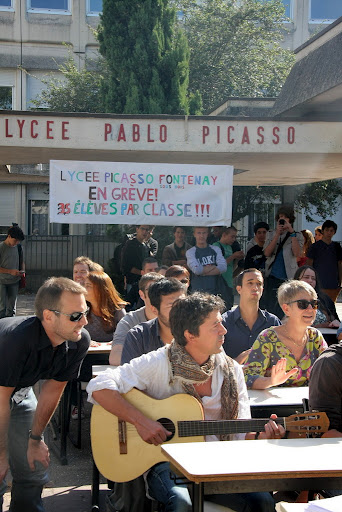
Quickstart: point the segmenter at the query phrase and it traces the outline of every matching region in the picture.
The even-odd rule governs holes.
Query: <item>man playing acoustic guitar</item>
[[[170,324],[174,339],[171,344],[137,358],[115,370],[108,370],[91,381],[88,386],[89,398],[91,402],[100,404],[103,408],[126,422],[133,424],[143,441],[157,446],[163,443],[171,433],[160,422],[150,419],[120,395],[135,388],[145,391],[150,397],[161,400],[180,393],[186,393],[194,396],[202,403],[205,419],[212,420],[250,419],[250,411],[247,393],[242,371],[240,365],[228,357],[222,349],[226,330],[222,324],[221,313],[224,309],[224,303],[219,297],[197,292],[175,302],[170,313]],[[175,483],[170,476],[170,468],[168,462],[161,462],[151,467],[146,476],[147,488],[149,495],[165,505],[165,511],[185,512],[190,509],[191,503],[187,488]],[[238,512],[275,512],[274,500],[269,493],[254,493],[215,495],[206,498],[213,502],[228,506]],[[255,433],[214,436],[206,436],[206,440],[249,439],[260,439],[279,438],[286,434],[284,428],[276,423],[272,418],[265,426],[263,432]],[[119,460],[112,463],[119,464]]]

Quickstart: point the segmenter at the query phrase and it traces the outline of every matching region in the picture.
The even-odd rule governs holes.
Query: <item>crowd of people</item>
[[[278,209],[275,229],[271,231],[267,222],[257,222],[245,255],[237,241],[236,227],[194,227],[192,241],[186,241],[186,230],[178,226],[173,229],[174,241],[163,249],[161,260],[157,259],[159,242],[153,238],[153,226],[136,225],[136,232],[120,248],[120,266],[125,282],[125,295],[121,296],[103,267],[85,256],[76,257],[73,267],[73,278],[49,278],[39,290],[35,302],[36,316],[15,318],[14,283],[16,287],[24,268],[22,253],[17,246],[23,238],[22,231],[9,231],[8,238],[0,246],[0,288],[1,293],[0,348],[0,476],[0,495],[7,489],[4,480],[9,465],[13,476],[11,511],[43,512],[42,487],[48,480],[49,451],[43,439],[44,430],[56,407],[67,382],[86,381],[89,402],[97,403],[122,420],[133,424],[144,442],[155,445],[162,444],[170,433],[163,425],[129,403],[122,395],[135,387],[153,398],[163,399],[178,393],[189,393],[201,402],[206,420],[251,418],[247,389],[265,389],[275,386],[310,386],[310,407],[327,412],[332,426],[326,436],[342,436],[342,388],[338,371],[342,363],[341,350],[339,344],[329,347],[318,328],[337,329],[337,338],[342,339],[342,332],[335,305],[340,287],[339,267],[342,262],[342,248],[332,239],[338,228],[333,221],[326,220],[314,235],[295,231],[293,210],[285,205]],[[148,495],[162,503],[166,511],[187,512],[192,503],[187,489],[173,478],[168,463],[164,462],[152,467],[145,476],[123,484],[115,483],[109,502],[113,509],[123,512],[142,512]],[[206,498],[238,512],[276,511],[272,494],[259,492],[212,495]],[[229,436],[236,439],[267,439],[284,437],[286,433],[273,414],[263,431]],[[109,356],[98,355],[96,361],[86,357],[88,346],[103,343],[112,345]],[[113,366],[92,380],[92,364],[109,364]],[[72,419],[79,417],[75,386],[72,393]],[[40,380],[44,380],[37,402],[31,387]],[[228,440],[229,437],[212,435],[205,440]],[[235,290],[240,303],[234,308]]]

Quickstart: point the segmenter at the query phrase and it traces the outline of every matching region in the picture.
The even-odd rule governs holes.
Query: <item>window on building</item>
[[[62,14],[64,13],[71,14],[70,5],[70,0],[28,0],[28,10],[36,12],[46,12],[48,11]]]
[[[342,15],[342,4],[341,0],[310,0],[310,20],[313,22],[326,23],[330,23]]]
[[[99,15],[99,13],[102,13],[102,5],[103,1],[101,0],[87,0],[87,14],[90,15]]]
[[[285,16],[288,18],[292,18],[292,4],[293,0],[281,0],[284,5],[285,9]],[[269,1],[267,0],[262,0],[265,1]]]
[[[42,236],[51,235],[69,235],[69,224],[65,224],[49,223],[49,200],[29,200],[29,234],[32,235]]]
[[[0,86],[0,110],[10,110],[13,108],[12,97],[12,87],[8,86]]]
[[[86,232],[88,236],[92,235],[93,236],[105,236],[107,232],[107,225],[105,224],[87,224],[86,227]]]
[[[13,10],[13,1],[15,0],[0,0],[0,10]]]

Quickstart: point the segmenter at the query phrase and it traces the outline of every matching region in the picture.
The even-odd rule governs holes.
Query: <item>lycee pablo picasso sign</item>
[[[112,162],[64,161],[52,160],[50,164],[50,222],[65,223],[76,223],[172,225],[231,225],[231,209],[233,170],[231,166]]]

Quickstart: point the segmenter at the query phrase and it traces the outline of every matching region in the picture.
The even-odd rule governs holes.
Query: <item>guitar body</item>
[[[94,461],[101,474],[107,479],[117,482],[125,482],[133,479],[141,475],[155,464],[166,460],[161,451],[160,446],[151,445],[143,441],[132,424],[124,421],[120,431],[120,424],[118,418],[98,405],[93,405],[91,417],[91,442]],[[173,443],[205,441],[203,436],[183,437],[178,437],[177,430],[177,422],[180,418],[185,421],[203,420],[203,412],[201,404],[194,397],[184,394],[178,394],[163,400],[155,400],[138,390],[134,389],[122,396],[129,402],[151,419],[157,421],[162,418],[170,420],[174,424],[175,434],[169,441]],[[120,445],[120,437],[122,441],[122,432],[126,431],[126,441]],[[125,450],[122,445],[126,446],[127,453],[119,453]]]

